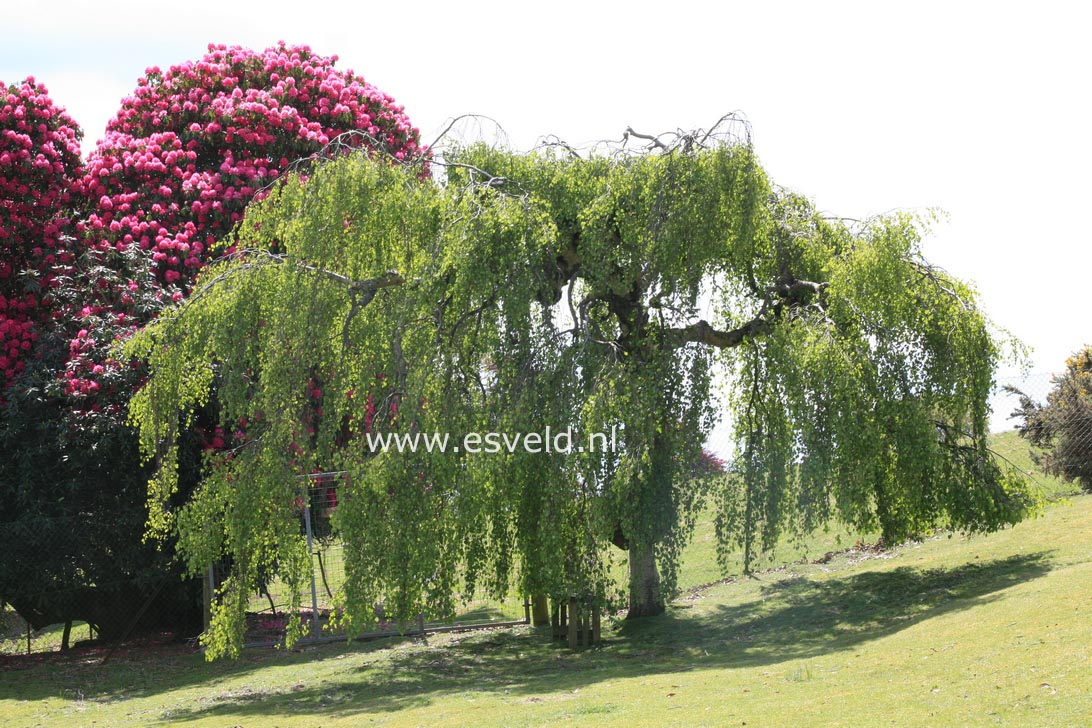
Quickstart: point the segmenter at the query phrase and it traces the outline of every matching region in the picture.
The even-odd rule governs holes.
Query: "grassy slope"
[[[882,555],[854,553],[707,588],[677,602],[665,617],[613,627],[601,648],[571,652],[525,630],[481,632],[351,646],[329,645],[292,653],[250,649],[237,664],[206,665],[199,655],[128,656],[100,668],[73,655],[38,667],[0,672],[0,725],[196,726],[539,725],[957,726],[962,725],[1085,726],[1092,715],[1089,681],[1092,658],[1092,496],[1077,496],[1037,519],[988,537],[935,539]]]
[[[829,552],[844,550],[859,541],[876,542],[880,533],[857,533],[844,526],[833,524],[828,530],[808,535],[796,541],[782,541],[772,552],[763,554],[757,558],[754,568],[758,570],[782,565],[802,559],[813,560]],[[1033,488],[1045,501],[1053,502],[1081,492],[1077,485],[1042,473],[1035,463],[1029,444],[1014,430],[991,435],[991,448],[1005,462],[1013,466],[1027,477]],[[680,566],[678,584],[684,589],[718,580],[724,576],[716,560],[716,539],[713,522],[714,513],[710,508],[698,518],[693,539],[684,551]],[[728,574],[742,573],[742,554],[736,553],[728,564]]]
[[[1053,500],[1080,492],[1080,488],[1074,483],[1068,483],[1056,477],[1044,474],[1039,470],[1034,458],[1042,452],[1036,448],[1033,448],[1014,430],[992,434],[990,445],[993,451],[1004,461],[1009,463],[1025,474],[1039,492],[1049,500]]]

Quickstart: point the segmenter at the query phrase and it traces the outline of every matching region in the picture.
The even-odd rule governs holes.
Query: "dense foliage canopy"
[[[235,253],[201,271],[192,296],[136,337],[127,351],[150,362],[152,377],[131,404],[144,451],[159,462],[153,486],[153,527],[178,530],[181,549],[194,571],[226,551],[236,567],[208,640],[211,655],[234,653],[239,643],[247,595],[262,569],[277,568],[288,583],[300,586],[305,560],[296,512],[303,475],[316,469],[346,471],[348,482],[334,521],[346,548],[345,618],[352,630],[370,622],[377,602],[398,618],[452,612],[454,594],[466,588],[505,591],[516,572],[527,591],[611,598],[611,543],[629,552],[631,616],[660,612],[696,508],[707,495],[716,498],[722,552],[742,546],[749,559],[787,530],[806,531],[834,518],[898,539],[940,523],[966,530],[992,530],[1020,519],[1032,505],[1020,483],[998,469],[985,448],[987,403],[999,347],[968,286],[921,259],[922,221],[907,215],[886,216],[856,227],[820,216],[804,198],[771,187],[745,138],[700,132],[585,156],[559,144],[524,154],[478,145],[446,149],[435,179],[422,177],[421,167],[356,155],[324,163],[306,181],[291,176],[251,207],[230,241]],[[190,503],[177,511],[163,506],[175,489],[176,440],[188,417],[215,395],[222,430],[235,433],[228,452],[209,458],[207,475]],[[716,417],[710,382],[715,361],[729,371],[736,450],[731,475],[716,482],[694,477],[700,449]],[[573,451],[467,453],[467,434],[544,432],[573,431]],[[414,452],[378,447],[374,435],[448,433],[461,450],[418,447]],[[577,449],[593,433],[612,433],[619,447]]]

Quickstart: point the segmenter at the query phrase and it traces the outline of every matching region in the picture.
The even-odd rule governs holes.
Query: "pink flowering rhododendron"
[[[329,142],[338,138],[340,151],[362,146],[396,161],[428,157],[417,132],[395,101],[352,72],[335,69],[336,57],[317,56],[307,47],[281,44],[261,52],[212,44],[204,58],[168,69],[148,68],[84,165],[77,149],[82,132],[34,79],[3,89],[0,108],[0,384],[0,396],[36,356],[39,335],[48,331],[57,392],[70,400],[75,421],[119,423],[130,395],[144,380],[142,363],[113,359],[113,347],[168,306],[185,298],[196,276],[243,215],[246,206],[297,162],[330,151]],[[202,436],[205,450],[219,450],[247,436],[245,422],[235,432],[211,431]],[[318,381],[308,384],[314,405],[300,438],[309,438],[322,414],[323,389]],[[370,431],[377,411],[370,396],[364,398],[359,426]]]
[[[33,78],[28,78],[20,84],[11,86],[0,82],[0,393],[23,371],[39,337],[39,327],[51,317],[56,274],[71,263],[72,253],[64,236],[74,202],[72,192],[73,180],[83,173],[78,144],[83,133],[61,107],[55,106],[46,89]]]
[[[210,45],[208,54],[198,61],[172,67],[166,73],[151,67],[139,81],[134,95],[126,99],[91,158],[83,181],[88,195],[99,203],[86,222],[90,244],[104,250],[136,245],[150,253],[161,282],[185,287],[208,258],[210,247],[233,227],[257,192],[281,175],[290,162],[311,156],[344,131],[366,131],[388,153],[399,158],[420,155],[418,133],[394,100],[351,72],[334,69],[336,58],[314,55],[308,47],[283,45],[258,53],[241,48]]]
[[[126,98],[88,162],[79,187],[92,206],[77,228],[88,253],[100,255],[107,266],[110,256],[139,257],[145,268],[106,272],[90,283],[87,322],[93,336],[71,342],[65,391],[76,397],[113,396],[123,364],[102,360],[102,354],[114,340],[148,321],[149,312],[183,299],[198,272],[210,258],[216,241],[225,237],[242,217],[247,204],[284,173],[291,163],[317,155],[331,141],[347,131],[364,132],[344,142],[347,148],[364,145],[400,160],[423,156],[418,132],[395,101],[352,72],[334,69],[336,58],[316,55],[306,46],[282,45],[260,52],[214,44],[202,59],[171,67],[167,72],[149,67],[132,96]],[[156,289],[149,303],[149,286]]]

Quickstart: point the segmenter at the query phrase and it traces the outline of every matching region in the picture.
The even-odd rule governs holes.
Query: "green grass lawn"
[[[1030,447],[1028,442],[1019,436],[1018,432],[1013,430],[993,434],[990,439],[990,447],[1001,460],[1015,467],[1025,475],[1040,494],[1048,500],[1056,500],[1081,492],[1077,483],[1066,482],[1059,478],[1044,474],[1037,466],[1035,458],[1043,453],[1040,449]]]
[[[97,655],[75,652],[0,670],[0,725],[23,726],[516,726],[576,725],[581,726],[1089,726],[1092,710],[1092,496],[1077,496],[1047,509],[1041,517],[987,537],[939,537],[886,552],[853,551],[686,593],[661,618],[609,625],[599,648],[571,651],[526,628],[308,647],[298,651],[248,650],[237,663],[206,664],[200,655],[173,648],[122,653],[100,668]],[[712,547],[695,544],[686,562]],[[690,582],[706,568],[687,564]]]

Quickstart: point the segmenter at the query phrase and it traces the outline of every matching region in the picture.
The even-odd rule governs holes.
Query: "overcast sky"
[[[710,3],[707,8],[675,2],[638,12],[639,4],[551,3],[249,3],[188,0],[171,15],[143,2],[53,0],[5,6],[0,81],[11,83],[33,74],[86,130],[86,150],[102,135],[106,123],[148,65],[167,66],[201,56],[210,42],[265,48],[280,40],[308,44],[394,96],[429,140],[456,114],[480,113],[498,120],[516,148],[527,148],[543,135],[554,134],[572,143],[619,137],[627,125],[646,132],[709,126],[728,111],[743,111],[752,124],[756,149],[773,181],[811,197],[825,212],[859,218],[895,209],[942,208],[951,217],[926,243],[927,258],[977,285],[989,317],[1033,348],[1032,369],[1057,372],[1070,352],[1092,339],[1089,328],[1092,227],[1084,220],[1092,194],[1089,14],[1076,3],[856,3],[790,2]]]

